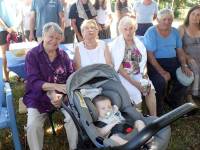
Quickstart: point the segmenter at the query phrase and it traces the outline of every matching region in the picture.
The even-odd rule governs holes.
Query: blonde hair
[[[159,11],[157,16],[158,20],[159,20],[166,16],[172,16],[170,17],[174,18],[174,15],[172,10],[167,8],[165,8]]]
[[[95,20],[94,19],[90,19],[88,20],[84,20],[82,24],[81,25],[81,32],[83,35],[84,28],[89,26],[89,25],[93,24],[98,31],[98,26]]]
[[[128,25],[136,27],[135,28],[135,30],[137,30],[137,26],[138,26],[135,18],[133,18],[129,16],[123,16],[125,17],[121,18],[118,26],[118,30],[120,34],[122,34],[123,28],[123,27]]]

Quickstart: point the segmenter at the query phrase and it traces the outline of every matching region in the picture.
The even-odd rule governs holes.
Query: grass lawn
[[[169,147],[168,150],[200,150],[200,112],[198,112],[194,115],[186,118],[182,118],[178,120],[171,125],[172,130],[172,134]],[[45,125],[45,135],[44,146],[44,150],[67,150],[68,148],[67,138],[65,132],[64,128],[62,128],[62,123],[63,123],[61,114],[56,112],[53,116],[55,124],[61,124],[61,128],[57,131],[57,135],[53,136],[52,134],[47,132],[47,131],[50,127],[50,125],[48,121]],[[13,90],[13,93],[15,105],[17,116],[17,122],[19,130],[21,142],[24,149],[28,149],[28,147],[25,138],[24,126],[26,125],[26,114],[19,114],[18,111],[18,101],[21,96],[23,96],[24,88],[24,84],[21,82],[17,81],[13,78],[11,82],[11,86]],[[9,150],[14,149],[13,146],[10,133],[9,130],[0,130],[0,150]],[[196,100],[199,106],[200,100]]]

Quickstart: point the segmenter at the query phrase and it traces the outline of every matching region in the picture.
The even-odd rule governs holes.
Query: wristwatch
[[[188,65],[186,64],[181,65],[184,67],[188,67]]]

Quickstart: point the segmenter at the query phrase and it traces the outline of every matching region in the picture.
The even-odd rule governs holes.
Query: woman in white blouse
[[[95,20],[91,19],[90,20],[86,20],[82,23],[81,28],[81,32],[83,37],[83,41],[79,42],[77,46],[75,48],[75,54],[74,58],[75,68],[78,69],[85,66],[95,64],[107,64],[111,65],[111,59],[110,52],[109,52],[107,44],[103,41],[98,39],[98,26]]]

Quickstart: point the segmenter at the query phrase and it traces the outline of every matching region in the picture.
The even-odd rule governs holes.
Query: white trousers
[[[119,73],[119,77],[123,86],[124,86],[128,93],[132,102],[133,103],[137,105],[141,103],[142,101],[142,95],[140,91],[126,79],[121,75]]]
[[[41,114],[37,109],[33,108],[28,108],[28,112],[27,127],[27,137],[28,143],[30,150],[42,150],[43,146],[44,130],[43,128],[44,124],[45,121],[47,117],[47,113],[43,113]],[[75,125],[74,122],[68,112],[66,111],[62,108],[61,111],[64,115],[65,117],[64,122],[65,122],[64,126],[66,131],[70,150],[76,149],[77,144],[78,140],[78,133]]]

